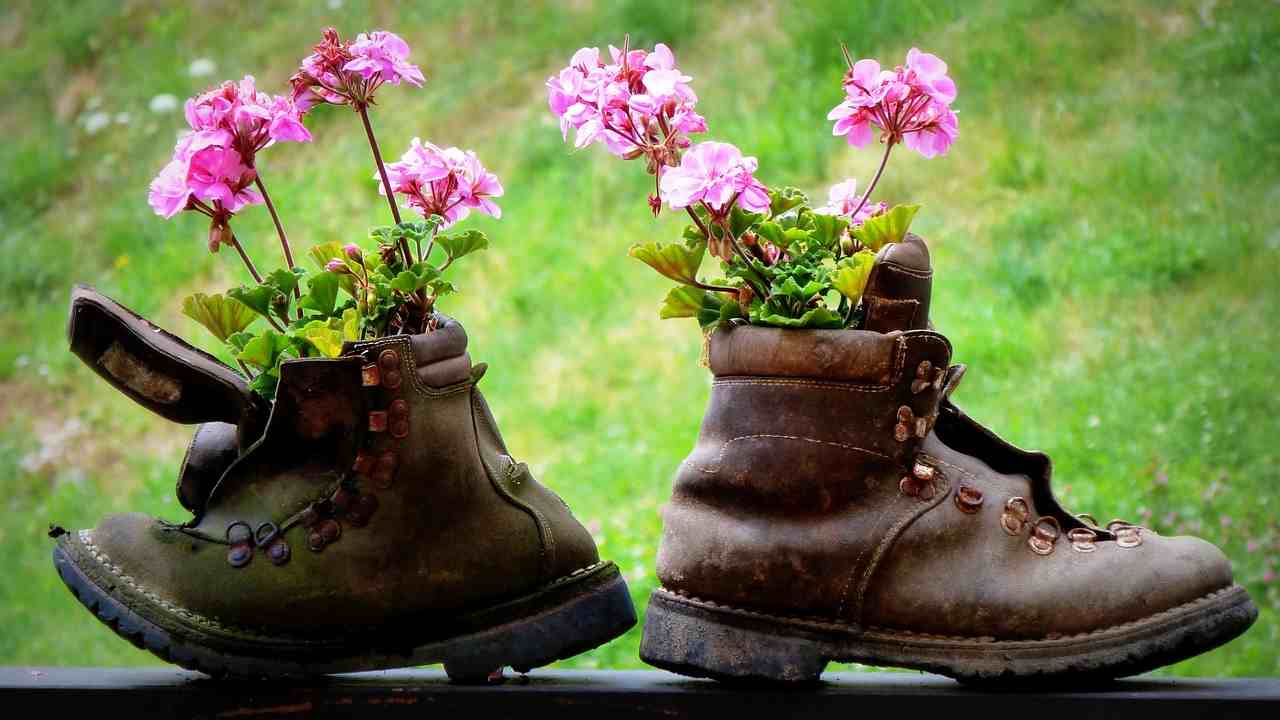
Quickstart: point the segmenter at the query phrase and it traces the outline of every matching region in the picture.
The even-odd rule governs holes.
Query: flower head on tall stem
[[[185,105],[185,117],[192,130],[197,133],[213,133],[224,132],[230,135],[229,145],[236,150],[245,164],[253,168],[257,153],[277,141],[309,142],[312,137],[301,121],[301,112],[293,100],[284,96],[272,96],[257,90],[254,76],[246,75],[239,83],[228,81],[211,90],[189,99]]]
[[[947,74],[947,64],[934,55],[913,48],[908,52],[906,63],[892,71],[882,70],[877,60],[864,59],[852,64],[844,79],[845,99],[828,113],[828,120],[834,120],[833,135],[845,137],[850,146],[863,147],[873,139],[873,127],[881,130],[881,142],[890,145],[901,143],[927,157],[944,154],[958,135],[956,115],[950,106],[956,97],[956,84]]]
[[[414,137],[409,149],[398,162],[386,164],[386,171],[393,191],[405,197],[408,205],[424,217],[436,215],[443,219],[442,227],[447,227],[465,218],[473,210],[496,217],[501,217],[501,210],[491,199],[502,195],[504,190],[497,176],[485,169],[474,152],[461,150],[455,147],[442,148]],[[380,185],[380,192],[387,192]]]
[[[399,85],[403,81],[421,88],[426,79],[418,66],[408,62],[410,51],[408,44],[396,34],[384,30],[359,34],[354,42],[344,44],[335,29],[327,28],[323,33],[323,38],[301,62],[299,71],[290,79],[294,100],[304,113],[319,104],[351,105],[358,110],[374,102],[374,93],[383,84]]]
[[[690,146],[689,134],[707,132],[706,120],[694,110],[698,99],[688,84],[693,78],[677,69],[674,53],[661,42],[651,51],[629,48],[629,38],[622,49],[609,46],[609,63],[603,62],[598,48],[582,48],[573,55],[570,65],[547,79],[549,109],[559,118],[563,137],[567,140],[569,129],[575,130],[575,147],[581,148],[601,141],[612,154],[627,159],[646,158],[648,171],[655,176],[655,186],[659,185],[665,168],[679,165],[681,152]],[[662,205],[656,192],[648,201],[655,216]]]

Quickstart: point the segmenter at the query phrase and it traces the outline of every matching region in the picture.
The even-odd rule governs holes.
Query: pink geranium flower
[[[197,132],[224,131],[230,135],[230,144],[246,165],[253,167],[256,153],[278,141],[308,142],[313,138],[301,122],[301,113],[294,101],[285,96],[272,96],[257,90],[254,77],[247,75],[238,83],[228,81],[216,88],[188,100],[185,106],[185,116],[190,127]]]
[[[714,213],[725,214],[735,202],[746,210],[761,213],[769,208],[768,189],[753,177],[758,165],[755,157],[744,157],[739,149],[729,143],[703,142],[692,147],[683,157],[679,166],[667,169],[661,177],[660,190],[662,199],[673,208],[680,209],[704,202]]]
[[[443,227],[447,227],[465,218],[473,210],[499,218],[502,210],[490,199],[502,196],[504,190],[497,176],[485,169],[474,152],[461,150],[455,147],[441,148],[414,138],[409,149],[398,162],[385,165],[393,191],[405,197],[410,207],[425,217],[437,215],[444,219]],[[379,192],[385,195],[385,190],[379,181]]]
[[[624,158],[648,157],[654,175],[663,167],[677,163],[679,150],[691,145],[687,135],[706,131],[706,120],[693,110],[698,99],[688,84],[693,78],[677,69],[674,53],[660,42],[653,50],[609,47],[610,64],[604,64],[598,48],[583,48],[574,53],[569,66],[547,80],[549,108],[559,119],[563,137],[567,140],[570,128],[575,131],[574,145],[580,148],[602,141],[611,153]]]
[[[420,87],[426,80],[418,66],[408,62],[410,48],[401,37],[386,31],[362,32],[353,43],[344,43],[335,29],[327,28],[323,33],[322,42],[313,47],[313,52],[301,61],[299,70],[290,80],[293,90],[292,98],[302,113],[319,104],[349,104],[362,107],[372,103],[375,91],[383,84],[399,85],[402,81]]]
[[[348,49],[353,58],[342,66],[343,71],[358,75],[368,82],[374,81],[394,85],[398,85],[402,80],[420,88],[425,81],[425,77],[417,66],[406,61],[411,51],[408,44],[396,34],[385,31],[374,31],[369,33],[361,33]]]
[[[946,63],[934,55],[913,48],[908,52],[906,64],[891,72],[882,70],[875,60],[863,59],[854,64],[847,73],[843,85],[847,97],[828,113],[828,119],[835,121],[832,134],[845,137],[850,146],[863,147],[873,139],[873,126],[881,130],[881,141],[889,145],[901,143],[927,157],[945,154],[958,135],[957,117],[950,106],[956,97],[956,85],[948,75]]]
[[[859,225],[867,219],[884,211],[887,206],[883,203],[873,203],[869,200],[863,205],[861,196],[857,191],[857,179],[850,178],[829,188],[827,205],[814,209],[819,214],[846,216],[854,226]]]

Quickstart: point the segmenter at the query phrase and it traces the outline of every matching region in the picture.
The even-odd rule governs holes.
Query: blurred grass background
[[[710,385],[694,323],[656,318],[667,282],[625,255],[630,242],[678,235],[681,217],[650,218],[644,199],[652,179],[597,148],[574,154],[546,109],[543,81],[583,45],[669,43],[693,81],[715,138],[759,157],[763,182],[800,185],[818,197],[845,176],[870,177],[879,156],[832,139],[825,113],[840,100],[840,39],[858,56],[896,65],[913,44],[944,57],[959,85],[960,139],[947,157],[928,161],[904,152],[893,159],[878,198],[924,203],[915,227],[935,249],[935,320],[971,371],[956,400],[1014,442],[1054,456],[1056,489],[1075,511],[1140,520],[1165,533],[1196,533],[1224,546],[1263,613],[1243,639],[1165,672],[1200,675],[1280,675],[1280,615],[1276,366],[1280,256],[1280,6],[1273,2],[1050,1],[984,2],[617,2],[440,4],[345,0],[268,4],[10,0],[0,16],[0,379],[0,578],[0,664],[128,665],[158,662],[113,636],[76,603],[50,568],[47,523],[91,527],[103,514],[132,508],[183,519],[171,489],[190,429],[168,425],[108,389],[67,353],[62,329],[70,285],[86,281],[185,337],[211,348],[205,332],[178,313],[181,296],[243,281],[234,254],[208,255],[200,217],[162,221],[146,206],[146,185],[167,159],[182,121],[180,101],[220,80],[250,73],[277,92],[326,24],[345,34],[384,27],[405,36],[429,79],[426,89],[385,88],[373,118],[385,153],[397,157],[413,136],[473,149],[506,185],[502,221],[471,220],[491,235],[494,247],[460,266],[460,295],[443,306],[468,326],[474,357],[492,365],[483,385],[515,454],[567,500],[628,577],[640,608],[654,584],[653,558],[671,475],[693,442]],[[388,222],[355,115],[328,107],[309,119],[315,143],[273,147],[259,161],[297,250],[323,241],[361,239],[368,226]],[[276,245],[265,210],[243,212],[236,229],[260,264],[275,264]],[[565,664],[576,667],[637,667],[638,631]]]

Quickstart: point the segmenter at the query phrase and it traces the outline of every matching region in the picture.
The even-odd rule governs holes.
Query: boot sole
[[[468,683],[486,682],[492,673],[508,666],[521,673],[591,650],[620,636],[636,624],[636,613],[625,581],[615,565],[606,561],[568,576],[522,598],[468,614],[457,623],[472,628],[467,633],[415,643],[411,638],[415,629],[411,622],[402,622],[386,636],[400,635],[400,641],[377,640],[361,646],[265,637],[247,640],[242,636],[216,636],[199,627],[173,628],[180,619],[166,615],[166,628],[137,613],[85,574],[60,545],[53,550],[54,564],[62,580],[77,599],[116,634],[165,661],[215,677],[301,677],[442,663],[452,681]],[[484,625],[488,616],[504,619]]]
[[[1046,640],[998,641],[924,635],[875,629],[860,630],[853,625],[775,616],[724,606],[659,589],[653,592],[647,610],[640,656],[646,663],[684,675],[728,681],[767,681],[792,684],[817,683],[829,660],[916,669],[948,676],[967,684],[989,685],[1026,684],[1073,684],[1139,674],[1213,649],[1239,636],[1257,619],[1258,611],[1242,586],[1233,585],[1201,598],[1141,620],[1080,635]]]

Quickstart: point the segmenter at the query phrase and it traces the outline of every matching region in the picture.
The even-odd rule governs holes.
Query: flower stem
[[[868,201],[871,193],[874,189],[880,179],[885,168],[891,151],[895,143],[890,142],[886,144],[886,150],[876,173],[863,195],[858,205],[850,216],[856,218],[858,213],[865,205]]]
[[[295,265],[288,240],[277,212],[268,192],[259,174],[255,172],[255,183],[264,200],[266,206],[272,219],[281,243],[282,251],[288,267],[291,272]],[[300,303],[300,290],[295,284],[294,291],[295,301]],[[300,320],[303,316],[303,311],[299,304],[296,308],[296,315]]]
[[[232,231],[230,234],[232,246],[236,249],[239,255],[249,271],[255,282],[261,284],[263,279],[256,267],[243,248],[236,235]]]
[[[384,188],[394,222],[398,225],[401,223],[401,218],[395,198],[395,194],[389,180],[383,160],[367,112],[367,106],[362,103],[355,106],[361,118]],[[407,240],[401,237],[399,245],[407,269],[413,263]]]
[[[695,212],[691,206],[686,206],[686,210],[691,218],[707,240],[710,241],[712,237],[708,229]]]
[[[235,248],[254,279],[260,285],[263,281],[262,277],[242,246],[235,234],[231,231],[230,236],[230,244]],[[272,316],[266,315],[265,317],[270,325],[279,332],[284,332],[284,327],[277,322]]]

